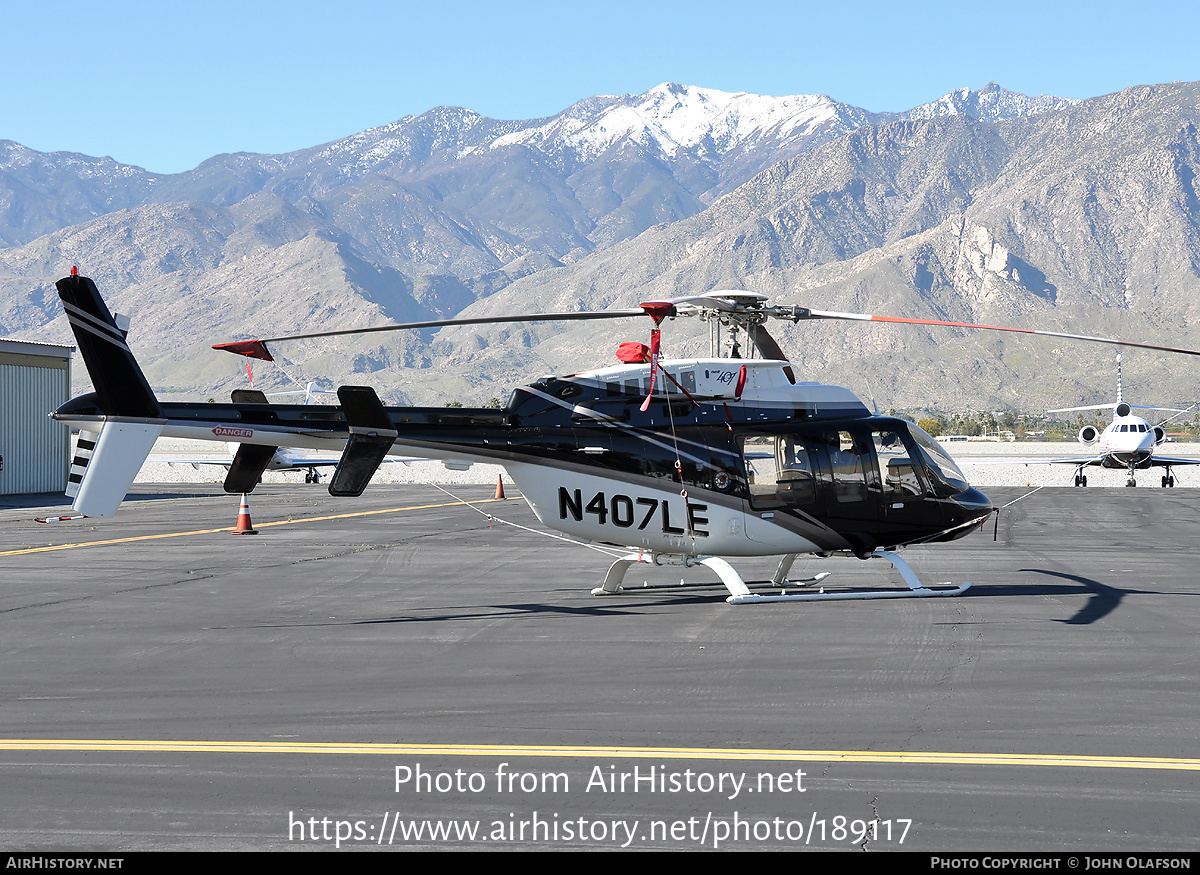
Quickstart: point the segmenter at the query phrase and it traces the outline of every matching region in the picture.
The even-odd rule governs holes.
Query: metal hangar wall
[[[0,339],[0,494],[14,494],[64,491],[66,484],[70,445],[70,433],[67,427],[50,419],[47,415],[70,398],[70,378],[71,346]]]

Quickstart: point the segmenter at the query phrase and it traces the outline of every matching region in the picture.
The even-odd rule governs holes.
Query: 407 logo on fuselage
[[[570,490],[560,486],[558,492],[560,519],[582,522],[589,516],[600,525],[610,525],[625,529],[646,530],[656,518],[663,534],[707,537],[710,533],[703,527],[708,525],[707,504],[685,502],[685,512],[675,511],[675,521],[679,523],[686,521],[686,528],[672,523],[671,503],[657,498],[631,496],[619,493],[609,495],[602,491],[595,493],[585,505],[581,489]]]

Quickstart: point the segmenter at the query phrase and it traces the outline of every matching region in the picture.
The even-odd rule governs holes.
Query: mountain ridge
[[[153,384],[217,395],[245,380],[236,360],[216,364],[206,346],[169,343],[187,322],[165,311],[176,308],[213,342],[253,331],[262,335],[472,313],[603,307],[718,288],[747,287],[795,303],[830,309],[1058,325],[1088,333],[1168,332],[1190,338],[1200,266],[1196,83],[1144,86],[1081,102],[1020,96],[996,86],[958,92],[904,113],[876,114],[847,133],[808,137],[836,117],[817,95],[784,137],[775,103],[667,83],[642,95],[589,98],[548,119],[498,124],[463,109],[430,109],[431,129],[396,123],[339,141],[345,154],[378,164],[322,163],[315,157],[330,144],[283,156],[215,156],[196,177],[155,184],[181,200],[157,202],[136,173],[130,191],[106,193],[115,205],[140,196],[144,201],[0,250],[0,330],[66,340],[51,284],[65,263],[79,263],[135,321],[131,342],[149,341],[145,356]],[[857,387],[867,372],[893,406],[916,407],[934,397],[944,404],[1018,406],[1060,392],[1072,397],[1109,384],[1095,353],[955,336],[952,350],[941,333],[849,328],[834,341],[804,324],[780,330],[781,343],[810,375]],[[457,329],[352,345],[315,342],[295,351],[308,377],[374,384],[393,399],[486,399],[534,373],[580,369],[604,359],[612,332],[531,325],[527,328]],[[696,122],[734,104],[741,108],[718,129]],[[1170,382],[1170,391],[1200,395],[1200,384],[1188,375]],[[683,329],[677,350],[699,352],[703,340]],[[608,139],[585,160],[581,150],[600,126]],[[1034,367],[1029,349],[1042,350],[1059,375]],[[664,127],[655,120],[679,103],[684,111]]]

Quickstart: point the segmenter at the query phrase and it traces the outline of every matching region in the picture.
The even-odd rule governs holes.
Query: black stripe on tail
[[[56,286],[96,392],[98,404],[105,414],[110,416],[160,418],[161,411],[153,392],[125,340],[125,333],[120,330],[92,280],[82,276],[72,275],[57,281]]]

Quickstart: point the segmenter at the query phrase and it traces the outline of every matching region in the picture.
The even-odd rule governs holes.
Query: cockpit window
[[[970,488],[964,475],[957,465],[936,440],[914,424],[909,424],[908,429],[924,458],[928,472],[934,481],[934,491],[943,494],[956,494]]]
[[[920,464],[915,465],[900,434],[895,431],[876,431],[872,433],[879,470],[879,478],[885,493],[889,498],[902,497],[921,497],[924,493],[920,475],[916,472]]]

